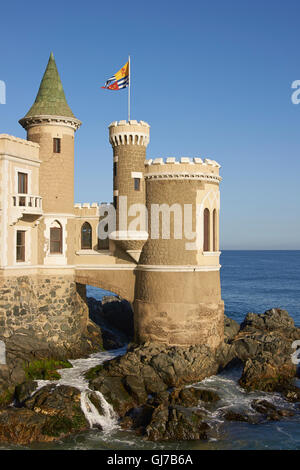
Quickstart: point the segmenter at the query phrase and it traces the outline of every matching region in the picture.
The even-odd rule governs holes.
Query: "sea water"
[[[88,397],[88,384],[83,375],[86,370],[124,352],[125,348],[118,350],[93,354],[90,358],[71,361],[74,369],[62,369],[60,380],[52,383],[72,385],[80,389],[82,397],[82,407],[91,426],[91,431],[74,435],[55,443],[33,444],[29,446],[0,446],[7,449],[97,449],[101,450],[144,449],[188,450],[223,449],[300,449],[300,415],[299,408],[283,399],[280,395],[261,392],[246,393],[237,383],[242,369],[234,369],[206,379],[194,385],[214,390],[220,395],[220,401],[205,407],[199,404],[206,416],[206,420],[213,430],[213,437],[207,441],[174,442],[154,443],[146,441],[131,431],[123,430],[119,427],[114,412],[101,395],[104,413],[102,417],[93,407]],[[221,273],[222,297],[225,302],[225,313],[240,323],[248,312],[261,313],[273,307],[286,309],[293,318],[297,326],[300,326],[300,251],[224,251],[221,256]],[[252,413],[251,401],[258,398],[269,400],[278,407],[293,410],[296,415],[276,421],[254,424],[235,422],[224,422],[223,413],[228,410]],[[108,292],[88,286],[87,294],[100,300]],[[104,430],[100,431],[92,426],[100,424]],[[39,387],[49,382],[39,381]]]

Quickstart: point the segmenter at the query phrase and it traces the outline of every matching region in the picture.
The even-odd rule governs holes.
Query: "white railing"
[[[25,194],[16,194],[12,196],[13,207],[23,208],[26,212],[30,212],[31,210],[36,213],[37,212],[41,212],[42,210],[42,197],[40,196]]]

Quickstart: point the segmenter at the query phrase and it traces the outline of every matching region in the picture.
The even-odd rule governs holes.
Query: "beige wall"
[[[27,137],[29,141],[35,142],[40,145],[40,158],[41,162],[40,173],[40,191],[44,201],[44,209],[45,213],[73,213],[74,203],[74,130],[70,127],[59,125],[44,125],[35,125],[29,128],[27,132]],[[61,153],[53,153],[53,138],[61,138]]]

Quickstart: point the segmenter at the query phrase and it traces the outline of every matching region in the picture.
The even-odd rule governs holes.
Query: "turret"
[[[116,232],[112,233],[110,237],[120,248],[126,251],[137,261],[141,248],[147,238],[146,227],[143,223],[133,229],[130,229],[131,223],[137,218],[134,209],[134,205],[139,204],[145,207],[145,187],[144,174],[145,168],[144,163],[146,156],[146,149],[149,142],[149,133],[150,127],[146,122],[142,121],[130,120],[129,122],[125,121],[113,122],[109,127],[109,139],[113,149],[113,187],[114,203],[116,210]]]
[[[149,237],[142,249],[137,270],[134,310],[135,320],[135,334],[137,342],[153,341],[176,345],[206,344],[214,350],[223,341],[224,331],[224,305],[221,298],[219,253],[219,184],[221,180],[219,173],[220,165],[215,161],[208,159],[182,157],[178,162],[175,158],[148,160],[145,163],[146,203],[149,219]]]
[[[39,157],[41,161],[40,172],[40,192],[43,199],[44,213],[72,213],[74,204],[74,133],[82,123],[75,117],[67,103],[62,85],[53,54],[51,53],[35,102],[26,115],[19,122],[27,130],[27,139],[40,145],[40,152]]]

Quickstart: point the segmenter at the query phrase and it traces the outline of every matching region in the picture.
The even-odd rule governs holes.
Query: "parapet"
[[[78,217],[83,218],[96,217],[100,216],[100,208],[102,209],[101,212],[107,210],[105,209],[109,210],[110,207],[113,206],[113,203],[109,203],[103,202],[99,203],[96,202],[92,203],[76,203],[74,206],[75,215]]]
[[[13,136],[6,134],[0,134],[0,154],[4,155],[6,154],[11,156],[18,157],[29,160],[39,162],[39,144],[23,139]]]
[[[112,122],[109,126],[109,139],[112,146],[127,145],[141,145],[147,147],[150,139],[150,126],[146,122],[133,120],[128,121],[124,120]]]
[[[213,160],[206,158],[204,160],[198,157],[192,158],[186,157],[182,157],[178,160],[174,157],[169,157],[164,160],[163,158],[150,159],[145,161],[145,179],[170,179],[174,178],[179,179],[191,179],[215,182],[219,183],[222,179],[219,175],[220,164]]]

